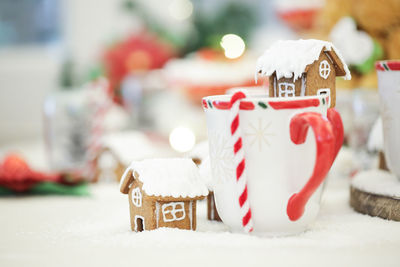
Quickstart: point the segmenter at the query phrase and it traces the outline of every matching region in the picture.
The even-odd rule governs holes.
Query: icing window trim
[[[137,187],[132,190],[131,200],[133,204],[137,207],[141,207],[142,205],[142,194],[140,190],[141,189]]]
[[[179,221],[184,219],[186,215],[185,212],[184,206],[184,202],[173,202],[171,203],[163,204],[162,207],[163,221],[166,222]],[[178,213],[182,211],[182,215],[181,216],[177,216],[177,212]],[[167,218],[167,216],[168,214],[172,216],[172,218]],[[166,209],[170,207],[172,208],[170,209]]]
[[[331,71],[331,67],[327,60],[324,60],[320,62],[319,69],[319,75],[326,80],[329,76]]]
[[[295,95],[295,87],[294,83],[284,82],[280,82],[278,86],[279,90],[279,97],[294,97]]]

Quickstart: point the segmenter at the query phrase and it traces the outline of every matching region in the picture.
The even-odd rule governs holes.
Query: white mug
[[[380,99],[381,115],[383,124],[384,144],[384,153],[388,168],[392,172],[400,179],[400,100],[400,60],[395,61],[380,61],[376,63],[376,68],[378,76],[378,83]]]
[[[343,142],[343,127],[339,114],[333,109],[329,109],[329,96],[324,95],[288,98],[271,98],[251,95],[238,101],[238,125],[245,162],[244,172],[247,180],[246,194],[250,212],[251,229],[244,225],[249,217],[244,216],[241,195],[239,190],[238,165],[235,159],[237,149],[232,134],[232,125],[233,99],[237,93],[233,96],[224,95],[203,97],[203,107],[205,111],[209,138],[211,168],[213,179],[216,207],[223,222],[229,226],[232,231],[239,232],[247,231],[260,235],[288,235],[303,232],[316,217],[319,210],[322,189],[321,185]]]

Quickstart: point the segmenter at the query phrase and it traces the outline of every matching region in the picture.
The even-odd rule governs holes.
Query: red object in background
[[[175,55],[173,47],[163,42],[155,36],[145,31],[142,32],[132,36],[121,42],[117,43],[105,52],[103,59],[105,67],[106,74],[110,82],[110,86],[114,100],[118,103],[121,103],[120,95],[118,91],[122,80],[128,73],[137,72],[160,68],[171,58]]]
[[[314,25],[315,20],[317,14],[319,10],[318,8],[309,8],[311,9],[306,9],[282,10],[278,10],[278,16],[292,29],[296,31],[307,30],[311,29]]]
[[[62,178],[60,174],[48,174],[41,172],[34,171],[30,168],[25,160],[19,156],[15,154],[9,154],[0,164],[0,186],[3,186],[17,192],[23,192],[28,190],[35,185],[40,182],[60,182]]]

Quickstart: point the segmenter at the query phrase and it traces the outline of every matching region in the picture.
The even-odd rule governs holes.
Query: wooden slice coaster
[[[372,170],[359,173],[353,178],[350,190],[350,204],[357,212],[396,221],[400,221],[400,181],[393,175],[388,172],[380,170]]]

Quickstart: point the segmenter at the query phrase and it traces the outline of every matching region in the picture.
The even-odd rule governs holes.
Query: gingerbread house
[[[196,201],[205,197],[209,192],[200,177],[198,169],[191,159],[170,158],[168,159],[150,159],[132,163],[126,170],[121,179],[120,191],[125,194],[129,194],[129,202],[131,222],[131,229],[135,231],[152,230],[161,227],[177,228],[191,230],[196,230]]]
[[[207,216],[208,220],[222,221],[218,213],[216,206],[214,194],[213,189],[213,180],[212,176],[210,160],[209,156],[207,156],[207,157],[203,159],[200,165],[199,164],[200,175],[203,180],[209,191],[209,193],[207,197]]]
[[[171,154],[167,148],[163,149],[161,145],[156,145],[143,133],[136,131],[122,131],[118,132],[110,133],[104,136],[101,141],[101,148],[96,156],[95,161],[96,168],[93,182],[104,181],[120,181],[121,177],[126,169],[132,161],[155,157],[167,157]]]
[[[330,95],[329,99],[330,103],[330,107],[335,107],[336,93],[335,83],[336,77],[342,77],[347,80],[351,79],[351,75],[349,70],[342,57],[332,43],[313,39],[307,40],[293,40],[279,41],[266,50],[262,56],[258,59],[256,72],[262,76],[269,76],[269,97],[287,97],[302,96],[326,94]]]
[[[380,116],[375,122],[371,130],[368,140],[367,147],[370,152],[377,152],[378,154],[378,168],[382,170],[389,171],[386,162],[384,153],[383,130],[382,120]]]

